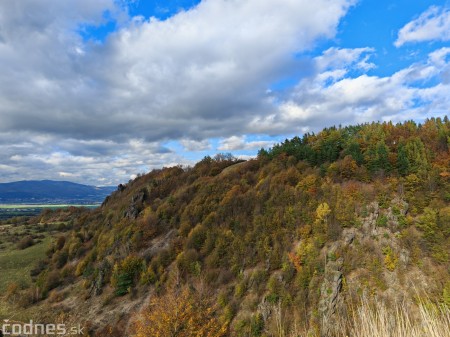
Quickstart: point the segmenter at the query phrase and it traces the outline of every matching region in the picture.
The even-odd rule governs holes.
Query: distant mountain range
[[[6,204],[21,203],[44,204],[89,204],[102,202],[106,196],[107,196],[117,188],[112,186],[102,187],[98,187],[86,185],[65,181],[40,180],[42,181],[21,181],[6,183],[0,183],[0,203]]]

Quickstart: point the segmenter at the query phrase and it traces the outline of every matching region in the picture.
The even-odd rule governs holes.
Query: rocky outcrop
[[[145,199],[146,195],[145,191],[142,190],[133,196],[131,200],[131,204],[130,204],[125,212],[124,216],[129,219],[134,220],[136,219],[143,208],[143,203]]]
[[[342,270],[343,260],[344,259],[340,258],[335,261],[327,261],[324,279],[321,288],[321,297],[318,309],[321,319],[322,317],[321,328],[321,337],[330,337],[334,335],[336,324],[336,313],[341,306],[342,300],[340,293],[342,288],[343,276]]]
[[[105,277],[111,269],[111,266],[108,261],[105,260],[98,269],[96,276],[90,290],[90,294],[97,296],[101,295],[105,281]]]
[[[321,286],[321,294],[318,306],[318,311],[321,318],[321,337],[329,337],[334,336],[339,332],[337,323],[339,315],[345,315],[345,309],[344,300],[341,293],[344,277],[342,269],[343,269],[344,260],[342,257],[336,258],[337,252],[351,245],[355,239],[356,235],[356,229],[354,228],[343,229],[340,240],[334,242],[329,246],[325,248],[326,260],[324,274],[324,279]]]

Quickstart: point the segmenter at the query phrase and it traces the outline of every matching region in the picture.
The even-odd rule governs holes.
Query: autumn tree
[[[313,231],[320,245],[323,245],[327,239],[328,230],[329,224],[329,216],[331,212],[329,205],[325,202],[320,204],[319,205],[316,210],[316,218],[314,224]]]
[[[165,294],[153,298],[148,306],[143,310],[134,324],[133,328],[135,337],[223,337],[227,335],[227,323],[222,323],[217,317],[215,308],[210,300],[185,286],[186,287],[173,287],[167,290]]]
[[[138,257],[133,255],[128,255],[122,262],[114,264],[113,272],[111,278],[111,283],[116,289],[116,295],[121,296],[129,293],[131,289],[140,275],[143,269],[144,265],[142,259]]]

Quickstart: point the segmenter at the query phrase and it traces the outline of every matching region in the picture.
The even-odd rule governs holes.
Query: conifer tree
[[[410,170],[410,165],[407,154],[404,144],[400,143],[398,150],[397,159],[397,169],[399,174],[403,176],[405,176],[409,174]]]

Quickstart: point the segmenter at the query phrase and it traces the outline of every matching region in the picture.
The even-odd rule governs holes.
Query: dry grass
[[[353,317],[349,318],[346,325],[350,327],[348,337],[446,337],[450,337],[450,309],[445,306],[420,304],[417,317],[415,319],[412,312],[403,305],[399,305],[389,310],[385,305],[378,303],[374,306],[365,301],[360,305],[353,313]]]
[[[376,303],[370,303],[366,300],[362,300],[357,307],[350,311],[350,315],[346,317],[342,317],[332,324],[332,328],[335,332],[326,337],[450,337],[450,306],[432,304],[429,302],[423,302],[417,307],[413,309],[403,304],[399,304],[389,307],[380,302]],[[274,321],[269,336],[274,337],[317,337],[321,335],[307,328],[296,320],[289,323],[280,307],[274,305],[272,309],[272,317]]]

